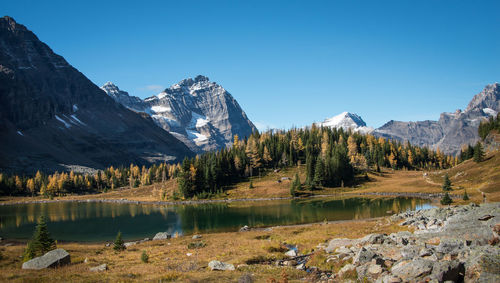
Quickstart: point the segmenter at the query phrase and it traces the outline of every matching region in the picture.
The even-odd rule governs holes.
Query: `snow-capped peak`
[[[324,127],[337,128],[337,129],[341,128],[345,130],[351,129],[352,130],[361,132],[366,133],[371,132],[374,128],[367,127],[365,122],[363,120],[359,115],[347,112],[344,112],[340,114],[326,119],[320,123],[316,123],[317,126]]]

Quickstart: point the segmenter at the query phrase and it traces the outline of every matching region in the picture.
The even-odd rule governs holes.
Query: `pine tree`
[[[484,156],[485,156],[483,148],[480,142],[478,141],[475,146],[474,149],[474,153],[473,158],[476,163],[478,163],[484,160]]]
[[[445,174],[443,183],[442,187],[443,191],[450,191],[452,190],[451,185],[452,185],[450,180],[448,174]]]
[[[114,244],[113,249],[118,252],[125,250],[126,246],[125,248],[124,241],[122,240],[122,236],[120,231],[119,231],[116,237]]]
[[[465,189],[464,192],[462,199],[465,201],[469,200],[469,197]]]
[[[147,251],[143,251],[141,255],[141,261],[144,263],[148,263],[149,259],[149,257],[147,253],[145,252]]]
[[[440,201],[442,205],[448,205],[452,203],[453,202],[448,193],[447,191]]]
[[[316,163],[313,182],[315,186],[323,186],[324,184],[325,179],[324,177],[325,167],[324,162],[320,156],[316,162]]]
[[[291,184],[290,193],[293,197],[297,195],[298,191],[300,191],[302,189],[302,185],[298,173],[296,173],[293,182]]]
[[[27,244],[26,248],[23,254],[23,262],[25,262],[34,258],[34,256],[35,258],[37,253],[36,252],[35,247],[32,240],[30,240]]]
[[[36,252],[41,254],[45,254],[47,252],[56,248],[56,246],[55,241],[51,238],[44,216],[39,217],[39,221],[34,233],[32,243]]]

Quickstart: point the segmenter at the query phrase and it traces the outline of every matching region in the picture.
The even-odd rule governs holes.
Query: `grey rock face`
[[[193,154],[186,146],[168,133],[162,130],[147,116],[143,116],[127,109],[115,101],[72,66],[62,57],[56,54],[24,26],[17,23],[10,17],[2,17],[0,21],[0,137],[0,170],[5,171],[26,171],[31,173],[35,170],[52,171],[68,170],[64,165],[79,165],[92,168],[102,169],[110,165],[118,166],[132,163],[144,165],[160,161],[172,161]]]
[[[142,100],[129,95],[110,83],[108,83],[102,87],[110,96],[128,108],[135,111],[147,113],[160,127],[169,132],[183,142],[191,149],[196,152],[210,151],[226,147],[232,143],[234,135],[238,135],[242,139],[249,136],[256,128],[246,115],[232,95],[221,86],[205,77],[200,75],[193,79],[189,78],[171,86],[159,94]]]
[[[51,267],[55,267],[70,264],[71,261],[69,253],[63,249],[57,249],[50,251],[43,255],[44,256],[34,258],[22,264],[22,269],[33,269],[37,270]]]
[[[228,270],[235,270],[234,266],[235,265],[213,260],[209,262],[208,266],[212,271],[217,270],[223,271]]]
[[[424,146],[429,146],[434,149],[439,149],[448,154],[454,154],[459,153],[462,145],[475,143],[479,138],[477,131],[479,125],[482,120],[490,116],[496,116],[500,110],[500,83],[495,83],[486,86],[483,90],[472,99],[465,111],[458,110],[454,113],[442,113],[438,121],[426,121],[410,122],[390,121],[381,127],[372,132],[373,135],[403,141],[408,141],[415,145]]]

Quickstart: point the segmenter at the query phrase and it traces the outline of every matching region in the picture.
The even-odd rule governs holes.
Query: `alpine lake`
[[[252,228],[311,223],[326,221],[351,220],[364,219],[385,216],[403,211],[424,209],[432,207],[430,200],[415,198],[364,198],[357,197],[353,198],[323,198],[249,202],[213,203],[163,206],[127,203],[87,202],[55,202],[6,205],[0,206],[0,238],[26,240],[32,236],[38,218],[44,214],[53,238],[59,241],[70,242],[96,242],[113,241],[119,230],[125,240],[135,240],[152,237],[158,232],[168,232],[172,234],[187,235],[197,233],[237,231],[243,226],[247,225]]]

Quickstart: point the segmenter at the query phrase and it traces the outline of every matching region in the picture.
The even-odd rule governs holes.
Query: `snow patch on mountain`
[[[341,128],[345,130],[351,130],[362,133],[370,133],[374,129],[370,127],[367,127],[365,122],[363,120],[359,115],[347,112],[344,112],[340,114],[326,119],[320,123],[316,123],[317,126],[322,127],[327,127],[340,129]]]
[[[185,79],[175,84],[156,95],[142,100],[133,96],[129,96],[127,92],[119,90],[117,86],[109,82],[101,88],[109,95],[129,109],[139,112],[147,113],[160,127],[169,132],[184,143],[192,150],[196,152],[210,151],[231,145],[235,134],[241,138],[248,137],[256,128],[246,115],[232,95],[221,86],[202,75],[193,78]]]
[[[483,112],[488,115],[496,117],[498,114],[498,112],[490,108],[486,108],[482,109]]]

